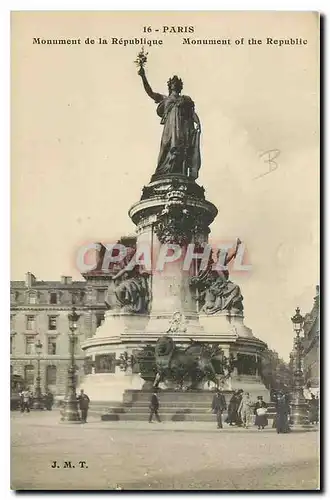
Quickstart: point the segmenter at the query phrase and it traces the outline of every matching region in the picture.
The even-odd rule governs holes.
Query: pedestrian
[[[256,416],[255,419],[255,425],[258,426],[258,430],[264,429],[264,427],[268,425],[267,412],[267,404],[263,401],[263,397],[262,396],[258,396],[257,398],[257,402],[255,406],[254,412]]]
[[[276,418],[275,422],[277,433],[287,433],[290,431],[289,422],[290,409],[287,397],[282,391],[277,392],[277,397],[275,405],[276,407]]]
[[[45,399],[45,405],[47,410],[52,410],[53,403],[54,401],[54,397],[52,393],[49,389],[46,390]]]
[[[85,394],[83,389],[81,389],[80,394],[78,397],[79,405],[81,413],[81,419],[82,423],[86,423],[87,421],[88,407],[89,409],[90,400],[87,394]]]
[[[312,392],[311,397],[311,399],[309,403],[309,420],[311,424],[315,424],[318,423],[319,417],[319,407],[318,403],[319,403],[318,399],[316,399],[314,394]]]
[[[24,413],[26,409],[27,414],[28,413],[30,412],[30,408],[31,396],[30,392],[28,388],[27,388],[20,393],[21,408],[21,412]]]
[[[235,391],[229,402],[228,409],[228,414],[226,419],[226,423],[228,423],[231,427],[234,423],[238,426],[242,425],[241,419],[238,412],[238,408],[239,408],[242,397],[242,390],[239,390]]]
[[[225,398],[223,394],[220,390],[221,389],[217,389],[212,401],[212,409],[213,413],[215,413],[217,417],[217,426],[218,430],[223,428],[222,419],[222,414],[225,409],[226,411],[226,403]]]
[[[252,402],[250,398],[250,396],[248,392],[244,392],[246,393],[243,393],[239,408],[238,407],[238,412],[241,418],[243,425],[243,427],[248,428],[249,425],[251,421],[252,413]]]
[[[149,423],[152,423],[152,421],[153,416],[154,414],[158,422],[161,422],[158,412],[159,408],[159,399],[158,399],[156,391],[154,391],[151,397],[150,402],[149,408],[150,410],[149,419]]]

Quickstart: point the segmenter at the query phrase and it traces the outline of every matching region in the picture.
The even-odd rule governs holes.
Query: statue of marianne
[[[161,123],[164,127],[161,141],[160,150],[157,167],[154,175],[178,174],[182,174],[195,179],[197,178],[201,162],[200,147],[200,138],[201,128],[199,119],[195,111],[194,103],[190,97],[181,95],[183,84],[181,79],[176,75],[168,80],[168,91],[169,95],[165,95],[153,92],[146,76],[143,66],[140,66],[138,73],[141,77],[144,88],[148,96],[158,104],[157,113],[161,118]]]

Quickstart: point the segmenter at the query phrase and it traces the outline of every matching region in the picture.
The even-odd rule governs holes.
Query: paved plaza
[[[59,412],[47,412],[24,414],[13,412],[11,416],[11,489],[27,490],[34,489],[63,490],[80,489],[167,490],[214,490],[285,489],[314,490],[319,488],[318,445],[318,430],[277,435],[274,429],[233,429],[226,427],[222,430],[216,430],[216,424],[187,422],[146,423],[142,422],[102,422],[94,417],[86,424],[59,423]]]

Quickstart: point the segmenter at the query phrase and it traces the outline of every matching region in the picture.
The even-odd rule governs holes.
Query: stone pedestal
[[[103,355],[115,355],[117,360],[123,352],[130,356],[148,344],[155,345],[160,336],[169,335],[178,346],[188,347],[193,340],[221,347],[228,358],[231,354],[238,359],[242,357],[243,372],[245,363],[257,359],[265,348],[266,344],[254,337],[252,331],[244,325],[243,312],[227,310],[212,315],[201,312],[191,289],[191,277],[196,275],[198,270],[191,266],[182,266],[188,244],[200,245],[208,242],[209,227],[217,214],[217,208],[205,199],[203,188],[197,185],[195,181],[183,175],[174,175],[156,179],[144,188],[140,201],[131,207],[129,215],[136,227],[137,239],[136,238],[137,253],[150,252],[149,308],[148,312],[138,313],[120,310],[115,301],[109,300],[111,309],[106,313],[104,322],[97,330],[95,335],[84,342],[82,348],[91,360]],[[121,401],[125,390],[142,390],[145,385],[138,373],[122,372],[118,366],[109,373],[98,373],[95,369],[85,377],[81,385],[93,401]],[[258,372],[249,368],[246,373],[234,372],[226,383],[226,390],[244,389],[251,393],[252,397],[264,396],[265,401],[269,401],[268,392],[263,385]],[[173,252],[179,249],[179,255],[171,259],[171,244]],[[164,254],[164,247],[168,253]]]
[[[129,389],[134,390],[142,390],[144,382],[138,374],[127,374],[118,370],[114,373],[108,373],[90,374],[85,377],[81,386],[88,395],[93,403],[105,402],[121,402],[124,392]]]

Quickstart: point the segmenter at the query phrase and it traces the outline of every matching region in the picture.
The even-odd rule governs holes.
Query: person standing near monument
[[[288,433],[290,430],[289,424],[290,408],[287,396],[281,391],[277,392],[276,405],[276,413],[275,422],[277,433]]]
[[[267,412],[267,404],[263,401],[263,397],[262,396],[258,396],[258,400],[255,406],[255,408],[254,412],[256,416],[255,420],[255,424],[258,428],[258,430],[264,429],[264,427],[268,425]]]
[[[217,389],[212,401],[212,411],[216,414],[217,420],[217,426],[218,430],[223,428],[222,419],[222,415],[223,411],[227,409],[225,398],[223,394],[220,390],[221,389]]]
[[[252,411],[252,402],[250,398],[250,396],[248,392],[244,392],[242,398],[240,405],[238,409],[238,413],[240,416],[243,423],[243,427],[248,428],[249,424],[251,423]]]
[[[311,396],[311,400],[309,402],[309,420],[311,424],[315,424],[318,423],[319,417],[319,403],[318,399],[316,399],[314,394],[312,392]]]
[[[242,397],[243,390],[238,390],[236,391],[235,391],[231,398],[229,402],[228,409],[228,414],[226,419],[226,423],[227,423],[231,426],[234,424],[238,425],[236,426],[241,426],[242,422],[239,414],[238,411]]]
[[[21,399],[21,412],[24,413],[26,409],[27,414],[28,413],[30,412],[31,398],[31,394],[28,387],[26,389],[22,391],[20,395]]]
[[[81,389],[80,394],[77,399],[78,399],[79,405],[81,412],[81,419],[82,423],[86,423],[87,421],[87,417],[90,401],[89,397],[85,394],[83,389]]]
[[[149,419],[149,423],[152,423],[152,419],[155,414],[155,416],[158,422],[161,422],[158,412],[159,408],[159,400],[156,392],[154,392],[151,397],[150,402],[149,408],[150,410]]]
[[[52,408],[54,401],[54,396],[50,390],[48,388],[45,395],[45,404],[46,408],[48,411],[52,410]]]

